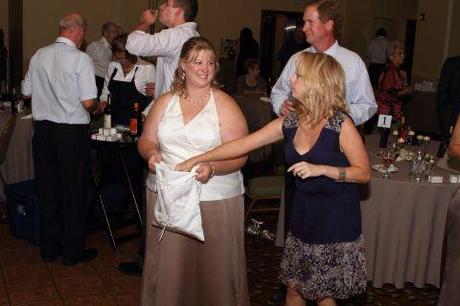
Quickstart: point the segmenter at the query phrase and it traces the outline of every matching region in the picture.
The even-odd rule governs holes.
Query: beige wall
[[[446,40],[447,18],[448,4],[449,0],[440,0],[436,1],[428,0],[419,0],[418,3],[417,15],[425,13],[426,17],[424,21],[418,21],[417,26],[415,47],[413,69],[413,75],[415,80],[428,79],[438,79],[444,58],[444,52]],[[452,19],[459,18],[460,16],[453,16]]]
[[[31,0],[23,2],[24,24],[24,39],[23,37],[24,47],[25,69],[30,58],[37,49],[54,41],[57,35],[58,27],[58,21],[66,14],[70,12],[80,12],[87,18],[88,26],[87,41],[94,40],[100,36],[100,30],[102,23],[109,20],[113,20],[116,16],[116,1],[112,0],[83,0],[73,1],[51,0]]]
[[[456,56],[460,56],[460,37],[459,33],[460,25],[460,1],[458,0],[452,0],[453,2],[451,21],[452,21],[450,28],[450,42],[447,56],[449,57]]]
[[[437,1],[427,0],[339,0],[343,8],[345,20],[344,26],[343,45],[359,53],[364,58],[367,45],[374,36],[377,26],[387,23],[391,25],[390,39],[404,40],[405,23],[408,18],[415,19],[421,11],[427,14],[426,22],[418,22],[414,63],[414,73],[421,77],[429,76],[434,77],[438,75],[444,58],[447,24],[447,6],[449,1],[454,1],[453,10],[450,41],[447,45],[449,55],[460,54],[460,40],[456,31],[460,26],[460,0],[441,0]],[[72,11],[78,11],[87,17],[89,25],[87,38],[88,42],[98,38],[100,34],[100,27],[103,22],[110,20],[117,22],[128,32],[138,23],[140,14],[146,5],[146,0],[75,0],[71,1],[55,0],[26,0],[24,4],[24,50],[25,68],[35,50],[53,41],[57,33],[57,22],[65,14]],[[260,28],[261,10],[265,9],[302,12],[304,6],[301,1],[287,0],[200,0],[200,6],[197,18],[202,35],[210,39],[219,48],[221,38],[238,38],[241,27],[248,26],[253,30],[255,39],[260,41]],[[7,23],[6,12],[7,0],[0,0],[0,26]]]
[[[52,0],[32,0],[24,2],[24,56],[26,63],[37,49],[53,41],[56,37],[58,20],[68,12],[76,11],[82,13],[88,20],[87,42],[91,41],[100,37],[100,27],[103,22],[111,20],[119,23],[125,31],[131,31],[138,22],[140,14],[146,7],[146,0],[86,0],[72,1]],[[240,30],[244,26],[248,26],[253,30],[255,39],[259,41],[261,9],[285,10],[290,11],[303,11],[303,4],[294,4],[294,0],[236,0],[230,1],[209,0],[200,2],[199,13],[197,17],[201,33],[212,41],[218,48],[221,38],[237,38]]]
[[[5,46],[8,46],[8,1],[6,0],[0,0],[0,27],[3,31],[5,36]]]
[[[199,13],[197,19],[200,26],[201,34],[211,40],[216,47],[219,47],[221,38],[238,38],[241,28],[247,26],[252,29],[253,33],[255,39],[260,42],[260,32],[261,10],[264,9],[301,12],[304,8],[304,4],[295,4],[293,0],[239,0],[225,1],[209,0],[207,1],[200,1]]]
[[[388,0],[384,1],[378,0],[369,1],[351,0],[347,0],[344,10],[345,21],[343,35],[343,45],[359,53],[365,59],[366,52],[368,43],[375,37],[375,31],[380,27],[387,28],[389,40],[398,40],[404,43],[405,35],[406,19],[415,19],[417,10],[417,0]]]

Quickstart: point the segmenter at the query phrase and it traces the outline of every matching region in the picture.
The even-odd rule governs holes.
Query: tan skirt
[[[201,242],[182,234],[166,231],[160,243],[157,240],[161,232],[160,228],[151,225],[147,221],[146,251],[143,269],[143,277],[141,305],[148,306],[246,306],[250,305],[248,292],[244,240],[244,199],[242,195],[233,198],[216,201],[206,201],[200,203],[205,242]],[[156,198],[153,192],[147,191],[147,220],[152,220],[153,208]]]

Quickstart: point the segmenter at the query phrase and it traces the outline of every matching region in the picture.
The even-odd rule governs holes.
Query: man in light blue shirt
[[[337,41],[340,36],[342,19],[340,10],[336,2],[332,0],[307,0],[303,18],[305,24],[303,30],[306,35],[306,40],[312,46],[301,52],[323,52],[335,58],[341,65],[345,73],[345,79],[346,99],[350,115],[356,125],[362,124],[370,118],[376,112],[377,108],[373,91],[365,65],[361,58],[354,52],[340,46]],[[274,110],[279,116],[283,116],[294,110],[295,102],[291,96],[291,91],[290,80],[292,76],[296,71],[296,61],[299,53],[295,53],[289,60],[272,90],[271,95],[271,101]],[[286,174],[285,179],[285,232],[287,234],[290,217],[290,210],[295,180],[291,174]],[[301,294],[288,287],[288,296],[292,299],[299,299]]]
[[[308,0],[306,6],[304,13],[304,18],[305,24],[303,30],[305,32],[307,41],[312,46],[301,52],[323,52],[335,58],[341,65],[344,70],[346,77],[346,98],[350,115],[356,125],[360,125],[369,119],[377,111],[377,106],[367,70],[365,65],[361,58],[354,52],[340,46],[337,41],[340,35],[341,25],[341,21],[340,11],[335,2],[330,0]],[[290,78],[295,73],[297,52],[289,60],[272,90],[271,99],[275,113],[279,115],[286,115],[289,111],[293,110],[294,101],[291,101],[290,96],[291,91],[290,84]]]
[[[98,254],[96,249],[85,249],[85,223],[87,208],[87,199],[89,191],[89,148],[88,125],[90,118],[89,112],[100,112],[100,106],[95,100],[97,94],[93,63],[89,56],[79,50],[86,32],[86,21],[81,15],[73,13],[66,16],[59,22],[59,36],[54,43],[38,50],[31,59],[28,71],[22,84],[22,92],[24,96],[32,97],[32,112],[34,123],[33,149],[40,217],[40,248],[42,259],[46,262],[54,261],[62,254],[64,265],[71,265],[92,259]]]

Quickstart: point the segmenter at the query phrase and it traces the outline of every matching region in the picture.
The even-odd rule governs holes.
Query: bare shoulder
[[[228,118],[232,120],[240,119],[244,117],[240,108],[235,99],[226,93],[219,89],[213,91],[214,96],[217,110],[219,117],[224,118]]]
[[[244,136],[248,133],[247,127],[246,120],[241,110],[235,100],[230,96],[224,92],[220,90],[214,90],[213,92],[215,100],[217,115],[218,115],[222,133],[223,134],[222,139],[226,141]]]
[[[174,95],[170,92],[167,92],[159,97],[154,103],[152,107],[152,110],[148,113],[151,114],[151,113],[158,114],[163,114],[166,107],[173,96]]]
[[[341,129],[341,132],[347,134],[353,133],[358,131],[357,130],[356,127],[353,121],[349,116],[345,115],[343,117],[343,121]]]
[[[160,96],[155,103],[155,105],[166,105],[170,100],[173,96],[172,92],[167,92]]]
[[[238,107],[238,106],[234,98],[229,95],[223,91],[219,89],[214,89],[213,92],[215,98],[216,104],[218,108],[225,108]]]

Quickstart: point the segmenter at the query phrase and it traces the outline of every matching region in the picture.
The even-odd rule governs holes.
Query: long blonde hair
[[[300,119],[304,119],[308,116],[308,123],[314,126],[318,125],[322,120],[333,116],[335,112],[340,111],[346,113],[347,109],[345,98],[345,74],[341,66],[332,56],[322,53],[317,53],[303,52],[298,55],[296,66],[296,74],[302,80],[304,87],[298,98],[299,103],[296,110]]]
[[[209,52],[214,61],[215,65],[215,70],[214,77],[210,85],[214,88],[219,88],[218,83],[215,78],[219,69],[219,65],[215,50],[213,46],[210,41],[202,37],[193,37],[185,42],[181,50],[180,61],[191,62],[197,57],[200,52],[204,51]],[[174,79],[171,85],[171,92],[185,98],[187,97],[187,93],[185,85],[185,71],[181,68],[180,62],[175,72]]]

